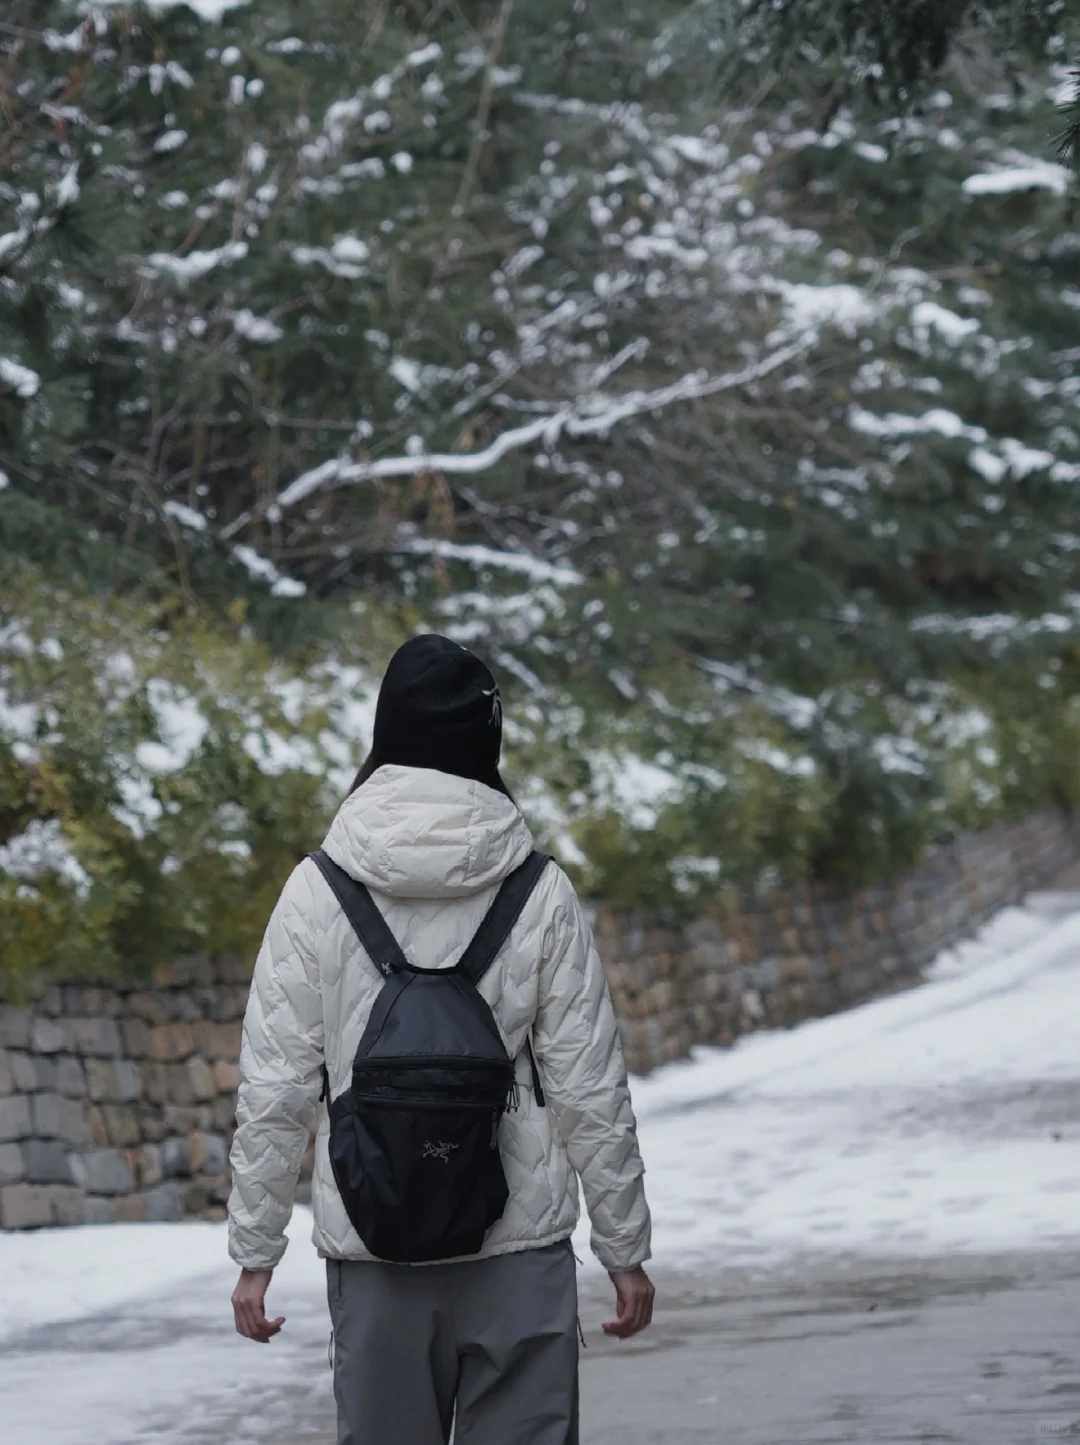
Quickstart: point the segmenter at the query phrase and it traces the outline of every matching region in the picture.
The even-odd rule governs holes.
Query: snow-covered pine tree
[[[950,59],[988,62],[1023,89],[1024,70],[1034,61],[1068,59],[1067,0],[906,0],[743,0],[734,10],[727,3],[713,3],[710,22],[716,30],[726,29],[734,63],[786,72],[812,66],[816,69],[822,96],[836,106],[862,94],[896,114],[913,113],[927,100]],[[1060,144],[1064,154],[1071,157],[1080,125],[1075,113],[1080,100],[1080,72],[1069,99],[1062,104],[1067,113]]]
[[[1050,58],[1003,64],[996,30],[956,44],[910,105],[828,86],[823,57],[796,53],[782,72],[727,7],[561,0],[540,12],[504,1],[469,7],[259,3],[203,26],[188,9],[92,8],[78,27],[60,0],[15,5],[1,32],[6,132],[0,140],[0,354],[0,548],[38,570],[220,616],[241,611],[290,658],[297,639],[366,630],[349,607],[449,630],[487,650],[514,681],[522,788],[599,896],[693,901],[721,885],[807,872],[857,878],[898,868],[935,837],[1039,801],[1077,797],[1077,383],[1080,311],[1069,171],[1053,162],[1077,21],[1060,11]]]

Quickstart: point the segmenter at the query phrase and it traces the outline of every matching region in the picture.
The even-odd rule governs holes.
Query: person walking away
[[[578,1445],[578,1336],[576,1270],[571,1246],[581,1183],[591,1223],[591,1246],[614,1282],[617,1310],[605,1332],[625,1340],[650,1324],[654,1289],[642,1266],[650,1255],[650,1219],[625,1067],[604,972],[574,888],[559,866],[535,851],[530,831],[499,774],[503,708],[496,680],[477,656],[446,638],[412,638],[391,659],[378,697],[372,749],[319,852],[301,862],[284,887],[258,956],[244,1026],[229,1216],[229,1252],[243,1270],[232,1300],[238,1333],[266,1344],[285,1322],[265,1315],[266,1292],[280,1258],[311,1121],[318,1112],[313,1201],[315,1246],[326,1261],[340,1445],[446,1445],[453,1427],[457,1445]]]

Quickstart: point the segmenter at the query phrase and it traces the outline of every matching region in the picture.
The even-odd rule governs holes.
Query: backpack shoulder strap
[[[499,953],[537,884],[544,869],[551,860],[549,855],[534,850],[503,882],[478,931],[466,949],[457,966],[457,971],[474,985],[478,984]]]
[[[366,886],[354,878],[327,856],[321,849],[308,855],[316,865],[331,888],[371,961],[386,978],[409,968],[408,961]]]

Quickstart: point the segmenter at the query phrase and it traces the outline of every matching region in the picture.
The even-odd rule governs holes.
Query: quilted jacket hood
[[[347,798],[337,814],[324,843],[325,852],[345,870],[374,891],[396,898],[447,899],[468,897],[501,882],[527,856],[533,846],[530,832],[520,812],[508,797],[481,783],[428,769],[384,765]]]

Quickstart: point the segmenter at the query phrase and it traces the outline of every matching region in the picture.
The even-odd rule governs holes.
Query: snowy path
[[[926,986],[781,1034],[749,1038],[737,1049],[668,1069],[637,1091],[659,1256],[682,1264],[770,1262],[793,1252],[836,1248],[880,1255],[1050,1247],[1080,1243],[1080,912],[1080,896],[1042,895],[1039,908],[1005,911],[979,940],[939,959]]]
[[[925,987],[787,1033],[751,1038],[729,1052],[710,1051],[637,1084],[635,1091],[656,1225],[656,1269],[673,1301],[691,1280],[744,1297],[840,1271],[851,1281],[907,1257],[913,1276],[939,1271],[944,1256],[1018,1258],[1076,1260],[1080,1246],[1080,896],[1048,896],[1000,916],[981,939],[941,959]],[[134,1226],[0,1238],[0,1431],[4,1445],[232,1445],[327,1440],[330,1408],[326,1313],[319,1264],[306,1240],[307,1220],[299,1213],[270,1301],[289,1321],[280,1339],[262,1349],[233,1336],[227,1301],[233,1278],[218,1225]],[[649,1345],[624,1354],[628,1361],[655,1363],[640,1379],[677,1381],[715,1361],[716,1339],[700,1357],[674,1308]],[[600,1400],[617,1358],[595,1346],[585,1362],[585,1399]],[[589,1264],[583,1278],[586,1323],[594,1341],[603,1281]],[[1066,1296],[1043,1291],[1031,1308],[1051,1334]],[[716,1439],[716,1424],[692,1428],[680,1385],[688,1423],[674,1438]],[[637,1415],[639,1435],[618,1435],[629,1444],[661,1438]]]

